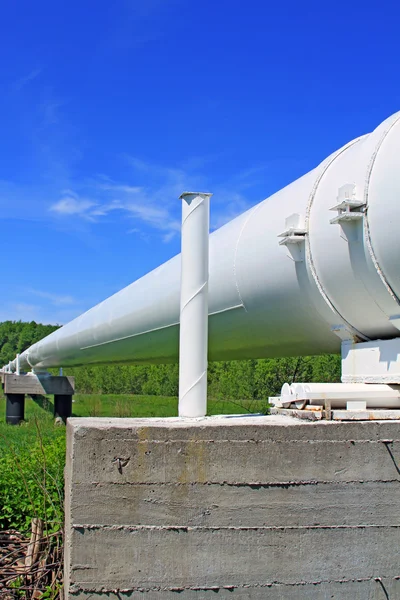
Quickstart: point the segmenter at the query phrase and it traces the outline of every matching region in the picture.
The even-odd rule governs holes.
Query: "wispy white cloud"
[[[219,228],[250,208],[253,203],[248,200],[244,195],[229,189],[225,190],[221,188],[217,193],[219,196],[218,201],[216,206],[211,205],[212,207],[211,218],[211,229],[214,230]]]
[[[78,217],[94,223],[109,219],[118,220],[118,212],[124,213],[124,218],[129,217],[132,221],[133,227],[127,227],[127,233],[138,234],[139,231],[147,237],[150,233],[157,234],[166,244],[179,234],[181,226],[181,204],[178,199],[183,190],[190,189],[215,192],[211,204],[211,228],[216,229],[246,210],[255,202],[248,198],[247,192],[262,173],[265,167],[256,167],[238,172],[228,181],[214,182],[195,169],[159,165],[136,157],[124,155],[123,160],[131,168],[124,181],[117,181],[104,173],[86,181],[84,185],[85,196],[80,196],[74,189],[66,189],[59,200],[51,204],[50,211],[61,217]],[[203,165],[207,163],[207,158],[196,157],[192,165]]]
[[[42,70],[41,68],[36,68],[31,71],[26,75],[16,80],[12,85],[13,89],[16,91],[20,91],[27,85],[36,79],[41,74]]]
[[[52,305],[57,306],[74,305],[77,301],[73,296],[69,295],[64,295],[56,294],[46,291],[38,290],[30,288],[27,291],[31,294],[49,301]]]
[[[126,185],[113,183],[106,183],[102,184],[99,184],[98,188],[107,191],[118,192],[122,192],[126,194],[138,194],[143,192],[143,187]]]
[[[146,235],[151,233],[160,235],[161,239],[167,242],[180,232],[180,205],[178,197],[184,188],[188,187],[190,177],[183,169],[162,166],[131,157],[124,157],[124,161],[129,170],[125,181],[117,181],[104,173],[80,183],[79,187],[64,189],[59,199],[50,203],[48,208],[50,213],[65,218],[77,217],[95,223],[109,219],[118,220],[118,212],[124,212],[124,219],[129,218],[134,226],[127,228],[127,232],[131,232],[135,229],[139,229]],[[81,196],[76,190],[80,188],[84,192]]]
[[[147,240],[152,235],[167,243],[179,235],[181,218],[181,203],[178,199],[184,189],[214,192],[211,201],[211,230],[217,229],[262,199],[255,195],[265,177],[265,167],[260,166],[240,171],[229,179],[217,179],[215,165],[212,176],[207,176],[199,169],[164,166],[132,157],[124,156],[123,161],[126,165],[125,176],[121,181],[103,174],[80,180],[65,177],[61,180],[64,185],[57,194],[52,186],[21,187],[8,182],[0,182],[0,204],[2,217],[54,221],[57,227],[65,227],[70,220],[74,220],[74,230],[77,234],[85,232],[85,240],[96,235],[96,223],[109,222],[126,224],[125,231]],[[201,166],[201,159],[197,158],[195,162]]]
[[[163,242],[169,242],[180,230],[180,221],[173,216],[167,208],[159,208],[148,206],[145,204],[130,204],[125,209],[135,218],[144,222],[161,232],[167,232],[162,236]]]
[[[213,193],[211,204],[211,229],[217,229],[249,208],[257,201],[263,198],[254,197],[251,189],[257,186],[265,175],[267,165],[259,165],[241,170],[227,180],[219,180],[215,177],[206,176],[210,163],[214,163],[223,158],[223,154],[214,154],[215,155],[198,156],[186,158],[182,166],[172,168],[146,162],[136,157],[124,156],[136,173],[140,172],[156,179],[158,185],[152,188],[152,199],[162,200],[173,214],[179,216],[180,206],[177,199],[184,189],[190,189]],[[174,218],[175,231],[180,231],[180,218]]]
[[[80,217],[87,220],[96,221],[109,216],[113,212],[122,211],[130,218],[137,223],[146,224],[156,231],[163,233],[163,239],[168,242],[180,229],[180,222],[172,213],[170,207],[162,205],[158,206],[152,203],[150,192],[145,190],[140,192],[138,188],[122,185],[112,185],[112,191],[120,190],[121,195],[121,199],[108,202],[95,201],[84,199],[80,199],[77,194],[65,196],[49,207],[50,211],[57,214],[62,217]],[[136,196],[134,200],[131,199],[132,195]],[[128,231],[132,232],[132,228]]]
[[[81,199],[76,198],[78,197],[67,196],[62,198],[57,202],[50,206],[49,210],[56,213],[63,215],[76,215],[87,216],[90,214],[89,209],[93,208],[97,204],[89,200]]]

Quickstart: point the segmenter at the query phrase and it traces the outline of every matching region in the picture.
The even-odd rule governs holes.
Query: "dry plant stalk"
[[[27,550],[27,554],[25,560],[25,566],[28,574],[32,567],[36,563],[39,555],[40,549],[41,540],[43,536],[43,520],[38,518],[32,518],[31,528],[32,532],[29,544]]]

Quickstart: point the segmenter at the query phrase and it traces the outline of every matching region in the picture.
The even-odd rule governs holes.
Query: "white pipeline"
[[[231,360],[340,352],[342,341],[389,340],[400,337],[400,236],[398,230],[400,219],[400,112],[381,123],[372,133],[353,140],[335,152],[312,171],[213,232],[210,237],[209,274],[209,360]],[[175,257],[29,348],[19,356],[21,370],[90,364],[178,362],[179,341],[181,255]],[[188,216],[182,236],[188,241],[187,257],[183,259],[183,274],[190,277],[183,290],[182,337],[197,336],[192,349],[181,352],[183,373],[181,407],[186,414],[191,387],[201,377],[198,387],[204,386],[204,354],[206,330],[196,322],[190,335],[192,310],[196,315],[205,314],[205,262],[196,274],[189,265],[204,252],[205,239],[198,237],[192,230],[198,217],[205,224],[209,195],[193,194],[182,201]],[[192,306],[183,306],[193,296]],[[196,358],[196,352],[201,353],[202,360]],[[10,367],[15,371],[16,361]]]

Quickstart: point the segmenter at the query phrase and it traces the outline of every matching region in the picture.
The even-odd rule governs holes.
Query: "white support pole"
[[[209,229],[210,193],[201,193],[185,192],[180,197],[182,201],[181,281],[180,326],[179,375],[179,416],[186,417],[201,417],[206,415],[207,409],[207,369],[208,347],[208,287],[209,265]]]

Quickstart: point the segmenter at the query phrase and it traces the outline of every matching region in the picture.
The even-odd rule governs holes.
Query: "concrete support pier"
[[[263,417],[218,417],[198,419],[68,419],[67,429],[65,582],[66,598],[84,600],[99,598],[110,600],[206,600],[215,598],[249,600],[306,600],[323,599],[380,600],[400,598],[400,422],[302,422],[282,415]]]

